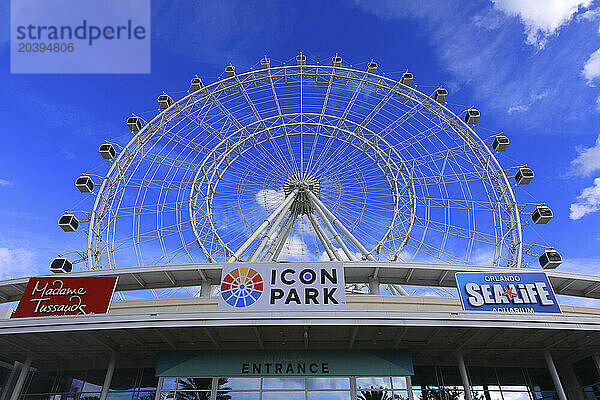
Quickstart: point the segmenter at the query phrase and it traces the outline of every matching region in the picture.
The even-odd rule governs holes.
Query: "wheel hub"
[[[300,190],[291,207],[291,211],[297,215],[301,215],[303,214],[307,215],[315,211],[310,202],[306,191],[309,190],[318,198],[320,197],[320,183],[312,174],[300,173],[292,176],[287,179],[283,186],[284,193],[286,197],[296,189]]]

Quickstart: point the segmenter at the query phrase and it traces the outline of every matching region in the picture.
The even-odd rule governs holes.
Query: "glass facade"
[[[163,378],[158,400],[271,400],[275,399],[296,400],[408,400],[411,391],[415,400],[459,400],[465,398],[460,374],[456,366],[417,366],[411,379],[402,376],[292,377],[181,377]],[[492,367],[469,367],[467,368],[472,387],[472,392],[474,400],[527,400],[558,399],[551,378],[546,368]],[[35,370],[28,375],[20,400],[99,400],[106,370],[69,371],[59,372]],[[114,373],[108,394],[107,400],[156,400],[159,381],[153,368],[117,369]],[[589,358],[574,364],[573,368],[587,399],[600,399],[600,376],[593,360]],[[4,382],[10,372],[6,368],[0,376]]]
[[[21,398],[23,400],[95,400],[99,399],[106,373],[106,370],[67,371],[57,372],[35,370],[29,373]],[[158,381],[154,368],[135,368],[131,369],[115,369],[107,398],[109,400],[154,400]]]
[[[600,374],[596,365],[592,357],[588,357],[573,364],[573,369],[580,384],[583,388],[584,395],[586,399],[600,399]]]
[[[196,377],[186,377],[164,378],[159,400],[273,400],[277,399],[294,400],[351,400],[355,391],[357,399],[369,400],[408,399],[408,384],[406,378],[401,376],[389,377],[273,377],[253,378],[221,377],[214,378]]]

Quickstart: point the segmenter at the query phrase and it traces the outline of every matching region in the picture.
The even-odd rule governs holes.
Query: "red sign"
[[[117,283],[117,277],[41,277],[37,278],[30,278],[16,310],[12,318],[60,315],[103,314],[107,312]]]

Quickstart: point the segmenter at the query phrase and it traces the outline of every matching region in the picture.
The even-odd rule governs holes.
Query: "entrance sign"
[[[306,350],[278,351],[261,350],[237,351],[184,351],[164,352],[160,354],[156,370],[156,376],[163,377],[198,376],[227,376],[231,377],[248,376],[341,376],[359,375],[366,376],[391,375],[414,375],[411,353],[407,350],[386,349],[384,350],[320,350],[316,351]]]
[[[552,287],[545,273],[540,272],[490,273],[478,273],[455,273],[456,281],[463,309],[469,311],[488,311],[508,313],[562,313]]]
[[[107,312],[117,283],[117,277],[37,277],[30,278],[15,312],[12,318],[27,317],[34,317],[58,315],[102,314]]]
[[[260,310],[293,310],[346,309],[344,272],[342,263],[306,263],[266,263],[246,264],[242,267],[233,263],[223,265],[218,306],[218,310],[229,311]]]

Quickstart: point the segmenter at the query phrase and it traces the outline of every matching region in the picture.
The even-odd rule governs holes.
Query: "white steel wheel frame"
[[[125,245],[126,240],[132,240],[134,249],[146,239],[134,228],[130,237],[123,239],[116,236],[116,228],[120,210],[126,209],[126,189],[130,188],[136,172],[144,169],[143,160],[149,153],[145,147],[158,148],[159,142],[151,143],[159,136],[183,139],[170,129],[178,124],[177,118],[183,116],[209,131],[210,135],[220,138],[219,144],[225,148],[215,159],[217,147],[204,148],[201,142],[189,144],[204,157],[194,162],[194,179],[187,181],[179,191],[189,193],[186,197],[178,195],[178,201],[173,206],[177,219],[171,227],[174,234],[181,236],[182,244],[180,250],[187,252],[190,245],[189,239],[183,237],[182,226],[187,223],[194,233],[195,243],[209,261],[217,261],[213,255],[222,250],[221,259],[233,252],[220,234],[211,214],[217,183],[208,196],[199,202],[200,187],[208,182],[199,165],[208,165],[209,155],[213,156],[213,161],[223,162],[226,154],[252,138],[261,138],[264,142],[294,136],[285,132],[288,128],[315,126],[319,133],[334,130],[332,137],[341,132],[354,136],[373,150],[373,154],[382,154],[378,143],[385,143],[384,136],[368,127],[393,97],[411,104],[404,121],[397,120],[393,130],[418,114],[422,116],[426,113],[437,120],[432,126],[448,129],[456,135],[457,147],[439,150],[447,162],[461,152],[474,157],[479,163],[469,178],[484,180],[493,191],[486,200],[468,201],[464,203],[472,209],[488,201],[491,205],[489,212],[494,215],[494,248],[493,265],[521,267],[523,243],[520,217],[513,190],[504,171],[491,151],[473,129],[444,105],[436,103],[427,95],[383,76],[371,74],[351,68],[310,65],[299,67],[294,65],[251,71],[218,81],[180,99],[147,122],[118,153],[98,190],[89,220],[87,258],[89,269],[119,267],[115,256]],[[353,97],[346,104],[346,109],[351,109],[360,95],[378,93],[382,98],[359,123],[351,119],[351,112],[337,118],[346,125],[356,127],[353,130],[326,123],[328,119],[334,120],[336,116],[325,113],[326,103],[321,114],[302,111],[302,93],[300,97],[300,112],[286,113],[279,109],[276,116],[260,118],[256,107],[249,98],[247,87],[264,81],[272,88],[275,99],[279,81],[299,83],[300,91],[310,78],[330,83],[325,88],[328,97],[334,80],[345,81],[354,92]],[[416,218],[417,208],[424,205],[428,211],[432,201],[449,199],[428,199],[415,193],[415,175],[419,170],[418,157],[407,158],[395,142],[386,147],[396,158],[396,162],[388,161],[387,165],[395,165],[400,171],[398,175],[406,185],[408,198],[417,200],[405,207],[408,212],[402,239],[394,238],[397,246],[390,259],[396,260],[406,244],[412,241],[417,243],[415,254],[426,249],[427,226],[423,229],[422,238],[411,236]],[[237,130],[228,129],[224,132],[210,132],[210,126],[189,113],[196,107],[218,107],[225,117],[232,121],[237,120],[226,107],[218,106],[221,94],[237,90],[245,96],[255,118],[252,125],[258,129],[248,135],[250,124],[231,123]],[[198,204],[203,202],[209,222],[210,234],[217,239],[208,246],[204,243],[207,233],[198,231]],[[154,204],[144,208],[144,213],[160,213],[165,204]],[[165,256],[161,260],[166,264],[179,257],[168,258],[166,246],[161,242]],[[235,137],[236,133],[247,136],[233,145],[226,141]],[[142,181],[153,182],[153,174],[147,170]],[[270,131],[284,130],[283,135],[267,138]],[[170,169],[177,168],[177,154],[173,154]],[[466,175],[456,171],[455,176],[467,183]],[[459,255],[452,261],[470,262]],[[183,209],[187,210],[189,220],[184,222]],[[383,238],[394,228],[391,223]],[[441,234],[452,236],[449,228]],[[371,253],[377,253],[376,246],[369,248]],[[301,120],[290,124],[292,117]],[[220,249],[214,250],[215,242],[220,245]],[[416,135],[428,134],[421,130]],[[427,225],[432,221],[420,222]],[[143,148],[146,154],[139,154]],[[443,171],[438,177],[444,178]],[[155,183],[160,186],[160,179]],[[474,228],[465,230],[473,232]]]

